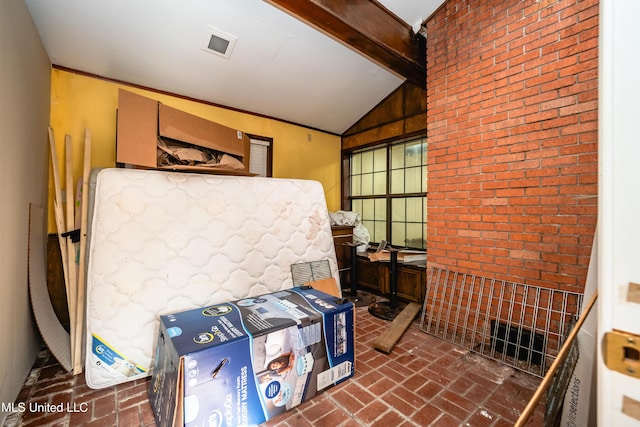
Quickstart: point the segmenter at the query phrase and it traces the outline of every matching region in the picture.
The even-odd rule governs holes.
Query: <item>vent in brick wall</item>
[[[564,341],[568,325],[577,317],[581,310],[583,295],[575,293],[455,272],[438,268],[430,268],[420,326],[422,331],[535,376],[542,377],[557,355]]]

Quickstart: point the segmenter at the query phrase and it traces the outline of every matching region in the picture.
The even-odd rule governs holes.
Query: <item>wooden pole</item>
[[[49,127],[48,132],[51,155],[53,173],[54,187],[54,212],[58,239],[60,248],[63,267],[63,273],[68,307],[71,307],[71,302],[69,290],[68,255],[66,238],[61,236],[66,230],[65,220],[62,205],[62,195],[58,162],[58,156],[53,128]]]
[[[77,245],[72,241],[72,237],[68,235],[67,239],[68,267],[70,304],[69,308],[72,363],[76,365],[73,359],[75,352],[74,340],[76,323],[76,315],[77,295],[76,291],[77,275],[76,261],[77,251]],[[72,141],[70,135],[65,135],[65,167],[66,183],[65,187],[66,197],[66,215],[67,233],[72,232],[75,227],[75,212],[73,176]]]
[[[84,319],[86,276],[86,253],[88,212],[89,180],[91,165],[91,150],[92,138],[90,129],[85,129],[84,154],[82,185],[82,195],[80,221],[80,246],[77,289],[77,305],[76,318],[75,341],[75,351],[73,369],[75,374],[81,373],[83,368],[82,359],[82,341],[84,326]]]
[[[557,370],[568,354],[571,346],[594,304],[598,295],[597,291],[596,291],[574,326],[547,373],[542,380],[540,385],[516,422],[514,427],[522,427],[531,415],[542,397],[550,385]]]

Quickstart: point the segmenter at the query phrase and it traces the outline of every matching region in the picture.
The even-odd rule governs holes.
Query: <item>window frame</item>
[[[344,153],[343,158],[343,195],[344,193],[343,206],[348,210],[352,209],[354,200],[384,199],[386,208],[385,229],[385,233],[388,241],[387,244],[397,248],[402,248],[426,250],[426,227],[427,215],[426,204],[428,195],[426,186],[427,182],[427,165],[426,158],[428,149],[427,146],[426,135],[422,134],[381,143],[369,145],[357,148]],[[386,153],[386,171],[385,194],[360,195],[356,196],[352,195],[351,168],[351,161],[354,154],[385,148]],[[420,141],[424,146],[424,152],[421,153],[424,157],[424,163],[420,163],[421,172],[420,172],[422,191],[402,193],[391,193],[392,177],[391,170],[392,159],[391,155],[393,147],[410,143],[416,141]],[[392,230],[394,222],[392,216],[392,205],[394,200],[411,198],[418,197],[424,198],[424,202],[422,206],[422,240],[424,243],[424,247],[390,245],[393,238],[393,234]],[[371,243],[375,246],[381,242],[372,240]],[[400,222],[407,224],[414,223],[406,220]],[[407,170],[406,163],[402,168],[395,168]]]

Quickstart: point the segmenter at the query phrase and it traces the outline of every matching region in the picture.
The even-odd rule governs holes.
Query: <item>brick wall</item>
[[[598,0],[525,0],[450,0],[427,21],[427,73],[428,197],[427,247],[429,263],[457,271],[579,292],[583,290],[595,228],[597,209],[597,148]]]

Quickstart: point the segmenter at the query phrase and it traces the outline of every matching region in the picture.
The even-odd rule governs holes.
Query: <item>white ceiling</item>
[[[398,87],[405,80],[318,31],[261,0],[25,0],[52,64],[267,116],[329,132],[341,134]],[[380,0],[383,5],[417,30],[423,22],[444,0]],[[211,27],[235,37],[237,41],[229,60],[201,49],[209,39]]]

